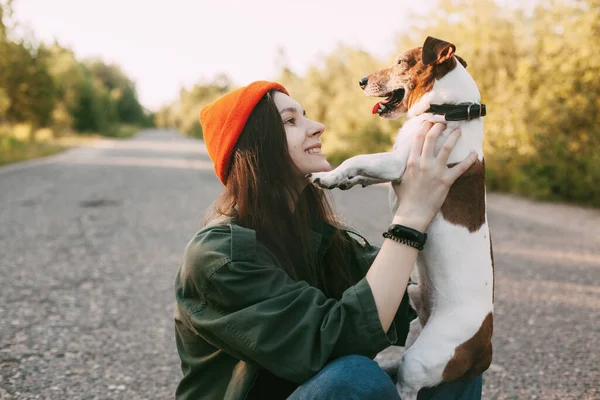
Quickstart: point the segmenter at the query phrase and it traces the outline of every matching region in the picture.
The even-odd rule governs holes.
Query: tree
[[[7,25],[9,20],[12,16],[12,12],[13,10],[12,6],[13,0],[0,0],[0,41],[5,41],[7,38],[8,29]]]
[[[144,124],[146,118],[143,108],[138,100],[135,85],[117,65],[106,64],[100,60],[89,60],[86,64],[95,77],[110,94],[111,97],[116,104],[118,119],[122,122],[136,124],[134,123]]]
[[[101,60],[89,60],[82,62],[77,59],[71,50],[61,46],[56,42],[51,45],[39,44],[32,33],[26,34],[28,40],[12,38],[12,0],[0,0],[0,122],[5,123],[26,122],[34,128],[51,126],[58,133],[75,129],[84,132],[94,132],[106,134],[115,133],[119,123],[125,123],[148,126],[152,124],[152,116],[144,110],[138,100],[134,82],[116,65],[105,63]]]
[[[5,120],[17,122],[30,122],[37,127],[46,126],[50,121],[55,99],[53,82],[47,67],[48,54],[42,50],[30,49],[23,44],[4,40],[0,45],[0,52],[3,56],[0,62],[0,86],[5,94],[5,102],[9,103],[4,114]]]
[[[233,85],[230,80],[226,75],[221,74],[216,76],[212,81],[199,83],[193,86],[190,90],[183,88],[180,91],[180,96],[178,100],[172,104],[161,109],[157,114],[157,126],[173,127],[182,132],[198,137],[202,137],[202,129],[199,120],[199,113],[202,107],[222,95],[233,89]]]

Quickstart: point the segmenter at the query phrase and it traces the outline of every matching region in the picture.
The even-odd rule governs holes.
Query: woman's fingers
[[[461,134],[460,129],[455,129],[447,138],[444,144],[441,148],[438,154],[437,158],[441,164],[446,165],[449,157]]]
[[[445,130],[446,126],[441,123],[436,123],[429,131],[426,136],[425,139],[422,154],[424,160],[430,160],[434,158],[434,150],[438,139],[441,132]]]
[[[427,132],[429,132],[433,125],[431,122],[424,121],[419,128],[413,140],[413,141],[408,160],[409,164],[416,162],[420,158],[421,152],[423,148],[423,143],[425,139]]]
[[[478,160],[478,152],[473,151],[461,162],[453,167],[448,169],[449,172],[448,177],[448,181],[447,183],[451,186],[457,178],[469,169],[474,163],[474,162]]]

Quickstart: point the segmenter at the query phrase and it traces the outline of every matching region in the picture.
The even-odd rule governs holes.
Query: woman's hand
[[[471,167],[477,159],[477,153],[473,152],[465,160],[451,168],[447,168],[447,162],[450,154],[460,136],[460,131],[456,130],[451,133],[437,155],[434,155],[435,146],[439,136],[447,126],[440,123],[433,124],[425,121],[421,126],[413,141],[405,172],[402,179],[401,184],[392,184],[399,199],[399,206],[394,219],[394,223],[398,223],[420,231],[424,232],[444,202],[450,188],[456,179]]]

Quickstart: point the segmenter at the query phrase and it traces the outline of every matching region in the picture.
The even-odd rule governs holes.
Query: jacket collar
[[[325,254],[331,245],[332,240],[337,228],[323,221],[317,221],[313,224],[313,228],[311,231],[311,246],[313,254],[316,254],[319,259],[323,258]]]
[[[316,255],[319,259],[322,259],[331,245],[333,237],[338,228],[330,224],[316,218],[313,222],[313,226],[311,230],[311,247],[312,253]],[[210,225],[220,223],[232,223],[237,225],[237,220],[234,218],[229,218],[227,217],[211,223]],[[361,237],[366,242],[365,238],[357,232],[349,228],[343,227],[342,229],[351,233],[353,233]]]

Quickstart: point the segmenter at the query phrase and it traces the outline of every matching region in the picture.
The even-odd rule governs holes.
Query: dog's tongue
[[[372,110],[372,114],[377,114],[378,112],[378,111],[380,104],[378,101],[374,106]]]

